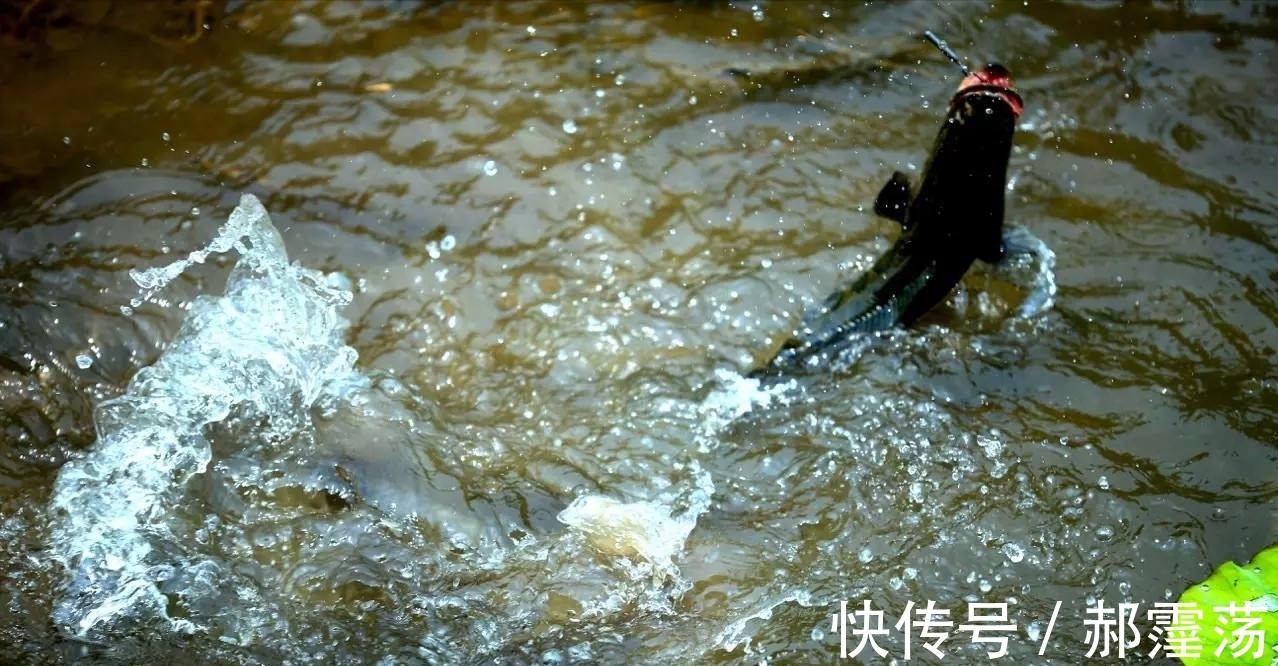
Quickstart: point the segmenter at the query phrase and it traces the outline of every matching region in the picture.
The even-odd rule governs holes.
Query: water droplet
[[[67,136],[64,136],[62,140],[64,144],[69,145],[70,145],[71,141],[71,137]]]
[[[1097,538],[1102,541],[1108,541],[1114,537],[1114,530],[1111,526],[1103,525],[1096,528],[1095,533]]]
[[[485,175],[490,176],[495,176],[498,172],[498,168],[496,162],[492,160],[489,160],[484,163],[482,168]]]
[[[200,208],[198,207],[192,207],[190,213],[193,216],[199,216],[200,214]]]
[[[1101,475],[1098,480],[1098,486],[1103,490],[1107,490],[1110,488],[1109,481],[1105,475]]]
[[[1004,554],[1011,563],[1018,563],[1024,560],[1025,554],[1025,548],[1016,543],[1010,542],[1003,545],[1002,550]]]
[[[440,242],[440,248],[445,252],[453,250],[456,245],[456,238],[450,234],[445,236]]]
[[[149,160],[146,158],[142,158],[141,161],[141,166],[144,167],[149,167]]]
[[[87,369],[91,367],[93,363],[93,358],[86,354],[80,354],[75,357],[76,365],[81,369]]]
[[[164,142],[169,142],[170,140],[170,134],[167,132],[163,132],[161,137]]]
[[[562,128],[565,133],[570,134],[575,134],[577,131],[577,126],[574,120],[570,119],[563,120]]]
[[[873,553],[870,548],[866,547],[861,550],[858,555],[858,558],[861,563],[868,563],[873,560]]]

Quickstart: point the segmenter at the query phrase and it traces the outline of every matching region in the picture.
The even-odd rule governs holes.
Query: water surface
[[[840,656],[830,614],[869,599],[893,624],[908,604],[934,600],[963,622],[971,602],[1007,602],[1015,663],[1080,664],[1088,605],[1169,601],[1224,559],[1245,560],[1275,539],[1278,279],[1278,95],[1274,11],[1262,3],[993,3],[598,3],[270,2],[234,6],[195,41],[155,43],[121,30],[89,30],[78,44],[5,66],[0,115],[0,465],[0,645],[26,663],[831,663]],[[335,277],[352,301],[306,306],[324,325],[300,334],[302,344],[332,333],[359,356],[351,370],[368,383],[352,407],[272,389],[199,428],[211,461],[154,511],[153,557],[182,571],[169,586],[171,623],[109,618],[78,639],[59,619],[83,620],[91,605],[75,606],[52,548],[67,523],[54,488],[61,469],[95,450],[94,410],[166,353],[199,294],[222,295],[236,252],[212,256],[141,305],[129,269],[166,265],[211,240],[245,191],[262,199],[292,260]],[[863,269],[897,234],[869,205],[893,169],[918,173],[959,75],[918,34],[935,29],[972,62],[997,59],[1011,68],[1026,102],[1009,171],[1008,221],[1029,228],[1056,252],[1057,302],[1044,314],[1016,317],[1021,288],[979,267],[949,302],[910,331],[875,341],[852,363],[785,394],[761,394],[742,380],[828,292]],[[230,377],[251,346],[226,341],[199,348]],[[978,663],[988,648],[955,634],[943,663]],[[1039,646],[1057,600],[1062,611],[1042,657]],[[288,375],[274,368],[234,397]],[[895,632],[880,643],[899,658],[904,644]],[[750,82],[723,75],[729,67],[753,72]]]

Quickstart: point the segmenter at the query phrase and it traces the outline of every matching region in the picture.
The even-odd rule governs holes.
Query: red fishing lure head
[[[1009,71],[1002,64],[992,63],[977,71],[973,71],[964,78],[951,101],[950,107],[953,111],[961,104],[978,96],[987,96],[1004,101],[1011,110],[1014,117],[1018,118],[1023,109],[1023,100],[1017,92]]]

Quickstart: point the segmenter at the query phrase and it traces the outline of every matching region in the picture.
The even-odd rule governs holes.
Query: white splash
[[[157,618],[184,632],[199,628],[193,620],[170,618],[167,610],[173,601],[198,599],[217,590],[222,578],[219,566],[174,538],[174,526],[188,513],[186,483],[206,470],[213,453],[204,426],[224,420],[232,413],[266,418],[274,432],[292,432],[309,424],[308,408],[320,400],[343,398],[368,383],[354,368],[357,353],[343,343],[348,322],[338,313],[352,299],[341,278],[289,264],[282,240],[258,199],[246,194],[214,239],[205,247],[168,266],[130,273],[147,299],[208,255],[235,249],[240,255],[222,297],[197,297],[171,345],[153,365],[137,372],[124,395],[101,404],[96,411],[97,441],[87,455],[67,463],[60,472],[52,494],[51,552],[68,576],[67,589],[54,608],[54,621],[79,636],[122,617]]]
[[[585,495],[577,498],[558,515],[558,520],[584,535],[589,543],[605,556],[640,560],[650,566],[654,578],[672,583],[680,592],[688,587],[673,560],[683,551],[687,540],[699,517],[708,510],[715,489],[710,474],[704,471],[694,461],[692,471],[696,481],[685,500],[686,508],[680,512],[674,511],[674,498],[662,498],[657,501],[624,502],[602,495]]]
[[[1009,256],[998,267],[999,271],[1010,275],[1026,288],[1028,293],[1018,310],[1018,316],[1028,318],[1036,316],[1048,310],[1053,306],[1057,291],[1055,272],[1056,254],[1047,244],[1024,227],[1010,226],[1005,230],[1003,241]],[[1029,271],[1028,280],[1017,279]]]

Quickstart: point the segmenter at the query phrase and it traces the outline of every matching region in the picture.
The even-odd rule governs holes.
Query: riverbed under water
[[[1277,539],[1278,378],[1278,47],[1274,9],[1262,3],[1026,3],[590,2],[279,2],[233,4],[193,40],[156,42],[108,27],[0,68],[0,660],[28,663],[830,664],[841,657],[831,615],[869,600],[890,628],[909,604],[948,607],[956,627],[976,601],[1008,604],[1008,663],[1077,664],[1084,660],[1086,607],[1172,600],[1226,559],[1242,562]],[[870,206],[893,169],[918,174],[960,74],[919,36],[931,28],[974,64],[995,59],[1010,67],[1025,102],[1011,159],[1006,221],[1027,228],[1056,252],[1054,305],[1018,316],[1025,287],[979,265],[947,303],[910,330],[872,340],[847,364],[788,388],[763,388],[744,378],[826,294],[864,269],[899,233]],[[978,664],[992,647],[955,630],[940,661],[912,645],[915,660]],[[214,242],[171,283],[144,292],[129,272],[165,267]],[[255,212],[218,236],[245,192],[259,198],[279,235]],[[878,642],[900,660],[905,641],[895,630]]]

